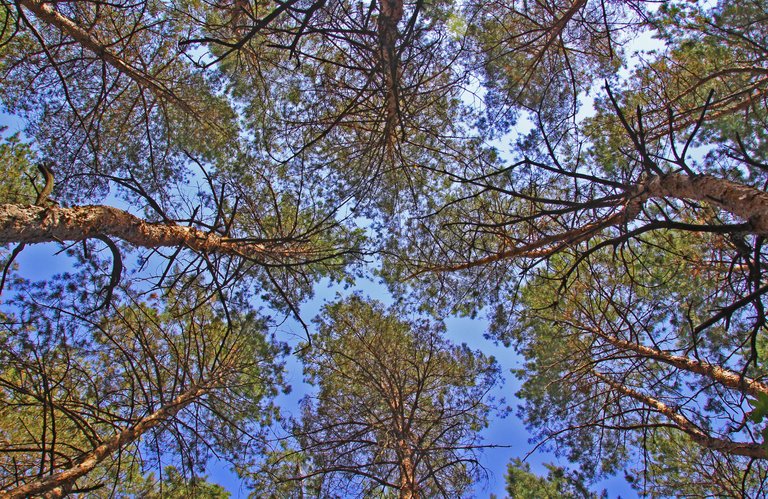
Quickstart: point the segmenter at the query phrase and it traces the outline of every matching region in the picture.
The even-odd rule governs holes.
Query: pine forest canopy
[[[268,456],[270,426],[289,426],[273,399],[284,387],[285,339],[274,334],[283,317],[298,317],[309,338],[352,332],[335,319],[309,324],[298,312],[320,281],[354,287],[356,277],[381,277],[402,305],[385,320],[414,325],[405,315],[489,317],[488,335],[522,355],[519,414],[538,445],[555,450],[580,470],[536,481],[521,462],[509,469],[536,487],[577,487],[571,476],[590,481],[623,470],[640,495],[763,496],[768,466],[768,342],[766,336],[764,240],[768,230],[768,3],[755,0],[714,3],[625,0],[422,1],[268,0],[3,1],[0,13],[0,98],[5,113],[24,121],[23,134],[4,132],[0,152],[0,239],[3,244],[0,370],[0,488],[7,497],[85,493],[109,496],[178,487],[181,479],[218,495],[201,477],[211,457],[228,462],[245,478]],[[49,280],[32,280],[16,259],[29,245],[46,242],[61,252],[49,263],[63,270]],[[437,481],[420,490],[393,479],[396,468],[378,465],[365,473],[386,493],[445,495],[461,488]],[[325,341],[307,342],[300,356],[320,393],[337,382],[322,367]],[[305,407],[308,418],[293,426],[297,443],[314,435],[331,400],[318,399]],[[480,392],[466,389],[470,410],[458,429],[477,432],[488,414]],[[349,454],[354,463],[394,450],[386,438]],[[444,483],[463,485],[483,474],[470,466],[450,469]],[[318,455],[307,488],[337,480]],[[634,38],[653,35],[659,48],[634,55]],[[434,326],[435,344],[456,353]],[[359,306],[348,322],[376,313]],[[457,377],[481,376],[468,362]]]
[[[489,393],[500,380],[500,371],[495,359],[461,345],[456,347],[443,339],[443,326],[425,321],[404,321],[397,309],[385,310],[379,302],[369,302],[354,296],[327,306],[317,320],[318,332],[311,337],[312,349],[305,345],[302,354],[307,381],[318,387],[317,394],[302,398],[300,418],[287,422],[286,434],[250,475],[256,497],[292,497],[303,493],[315,497],[370,497],[385,494],[387,490],[398,490],[400,497],[462,497],[484,473],[477,456],[483,446],[478,430],[486,427],[490,416],[503,410]]]

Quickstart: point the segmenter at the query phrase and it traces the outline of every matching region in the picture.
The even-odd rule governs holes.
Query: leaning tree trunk
[[[137,247],[154,248],[183,246],[202,253],[213,253],[243,257],[260,261],[270,260],[283,262],[303,255],[302,249],[283,244],[270,245],[223,237],[215,233],[205,232],[192,227],[173,224],[148,222],[118,208],[96,205],[66,208],[54,206],[45,207],[32,205],[2,204],[0,208],[0,243],[31,243],[76,241],[103,236],[117,238]]]
[[[641,212],[643,206],[650,199],[670,199],[706,202],[748,222],[747,232],[768,237],[768,193],[757,188],[709,175],[669,174],[649,177],[645,182],[627,187],[625,193],[613,207],[613,212],[601,218],[594,219],[590,222],[558,233],[546,234],[515,244],[503,244],[499,250],[488,255],[461,263],[420,268],[408,276],[409,279],[426,272],[447,272],[458,271],[490,264],[498,261],[521,258],[546,258],[566,248],[591,239],[607,228],[622,226],[635,219]],[[584,211],[595,208],[588,202],[584,204]]]
[[[639,356],[661,362],[679,369],[704,376],[721,385],[755,397],[768,396],[768,385],[759,381],[728,369],[708,362],[681,356],[634,342],[624,340],[592,328],[592,333],[614,346],[624,351],[629,351]]]
[[[110,456],[137,440],[149,430],[163,423],[177,414],[180,410],[198,400],[211,389],[210,384],[202,386],[193,386],[166,405],[143,418],[133,425],[119,432],[89,452],[79,457],[72,467],[49,476],[29,482],[21,486],[0,492],[0,499],[11,499],[45,495],[49,497],[60,497],[66,494],[74,485],[77,480],[90,472],[100,463]]]
[[[640,199],[657,198],[669,198],[707,202],[743,219],[751,224],[753,233],[768,237],[768,193],[757,188],[709,175],[699,175],[670,174],[661,176],[653,176],[644,183],[640,192]]]
[[[686,417],[675,408],[666,404],[659,400],[642,393],[612,379],[606,375],[593,371],[593,375],[602,382],[618,392],[631,398],[642,404],[650,410],[663,416],[667,419],[669,425],[689,435],[694,442],[703,447],[729,455],[741,456],[763,460],[768,459],[768,452],[762,444],[751,442],[741,442],[713,436]]]

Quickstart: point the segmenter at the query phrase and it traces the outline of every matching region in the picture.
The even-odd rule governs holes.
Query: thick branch
[[[6,499],[21,498],[39,495],[56,490],[69,490],[77,479],[87,474],[106,458],[138,439],[149,430],[173,417],[183,408],[197,400],[210,390],[210,386],[192,386],[189,390],[178,396],[169,404],[164,406],[142,419],[134,425],[119,432],[91,451],[78,458],[75,465],[68,469],[42,479],[36,480],[10,490],[0,492],[0,498]]]
[[[644,186],[646,197],[683,199],[707,202],[750,222],[753,228],[752,232],[758,235],[768,236],[768,193],[757,188],[708,175],[700,175],[694,176],[679,174],[671,174],[662,176],[653,176]]]
[[[617,382],[602,374],[594,372],[595,376],[601,381],[617,391],[632,398],[647,407],[665,416],[675,427],[689,435],[692,440],[703,447],[721,452],[725,454],[743,456],[758,459],[768,459],[768,453],[762,445],[756,443],[740,442],[714,437],[704,431],[683,415],[673,408],[658,400]]]
[[[30,243],[76,241],[102,236],[120,239],[138,247],[155,248],[184,246],[203,253],[217,253],[265,261],[269,259],[281,261],[291,257],[295,258],[303,254],[301,250],[230,239],[189,227],[163,223],[150,223],[124,211],[113,207],[96,205],[67,208],[53,206],[45,207],[30,205],[4,204],[0,206],[0,243]]]
[[[430,267],[413,273],[406,279],[410,279],[426,272],[458,271],[484,265],[503,260],[517,258],[544,258],[552,255],[564,248],[571,246],[592,238],[597,233],[605,228],[627,222],[637,215],[636,203],[632,203],[624,209],[599,221],[561,233],[541,237],[530,242],[509,247],[488,256],[460,264]]]
[[[549,49],[556,39],[562,35],[567,25],[574,15],[580,11],[586,4],[588,0],[576,0],[561,17],[556,20],[547,30],[547,34],[545,43],[536,55],[534,59],[535,63],[538,63],[543,57],[545,52]]]
[[[768,385],[742,375],[736,372],[703,361],[699,361],[635,343],[617,338],[611,335],[598,331],[591,331],[611,344],[621,349],[630,351],[640,356],[658,361],[686,371],[702,375],[722,385],[756,397],[760,395],[768,395]]]
[[[547,235],[511,247],[507,246],[492,254],[459,264],[436,266],[421,269],[410,275],[409,279],[426,272],[446,272],[463,270],[503,260],[517,258],[544,258],[554,254],[563,249],[590,239],[606,228],[620,226],[634,219],[639,213],[644,203],[651,198],[664,198],[707,202],[749,222],[752,228],[748,231],[757,235],[768,236],[768,193],[754,187],[708,175],[699,175],[670,174],[661,176],[652,176],[644,183],[628,188],[624,197],[625,205],[622,210],[604,218],[560,233]],[[584,210],[592,209],[585,204]]]

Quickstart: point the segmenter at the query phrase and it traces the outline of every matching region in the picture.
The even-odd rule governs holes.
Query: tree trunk
[[[671,426],[689,435],[692,440],[703,447],[721,452],[725,454],[743,456],[758,459],[768,459],[768,452],[763,445],[751,442],[739,442],[723,438],[714,437],[703,430],[675,409],[654,398],[632,389],[619,382],[612,380],[607,376],[593,371],[594,375],[601,381],[615,390],[639,402],[648,408],[663,415],[669,421]]]
[[[300,249],[235,240],[189,227],[171,224],[147,222],[125,211],[110,206],[83,206],[68,208],[10,204],[2,204],[0,208],[0,243],[30,243],[76,241],[101,236],[115,237],[138,247],[155,248],[184,246],[202,253],[215,253],[242,257],[262,262],[267,261],[285,262],[303,255]]]
[[[134,67],[109,50],[108,46],[96,39],[87,31],[68,18],[59,13],[52,7],[53,3],[37,0],[19,0],[20,4],[33,13],[40,20],[59,29],[63,33],[73,39],[83,47],[123,74],[136,82],[142,87],[148,89],[158,97],[172,102],[190,114],[195,115],[194,110],[171,91],[146,72]]]
[[[609,343],[621,349],[630,351],[640,356],[668,364],[676,368],[704,376],[722,385],[756,397],[762,394],[768,396],[768,386],[760,382],[741,374],[704,361],[699,361],[652,348],[632,342],[623,340],[597,330],[592,330],[592,332]]]
[[[121,431],[105,441],[100,445],[77,459],[74,466],[44,478],[36,480],[10,490],[0,491],[0,498],[7,499],[23,498],[38,495],[49,494],[54,497],[71,489],[77,480],[91,471],[106,458],[138,439],[150,429],[173,417],[183,408],[198,400],[210,390],[210,384],[205,386],[194,386],[177,397],[172,402],[140,420],[135,424]]]
[[[401,454],[399,466],[400,470],[400,491],[399,495],[400,499],[419,499],[417,482],[416,484],[415,468],[411,454],[407,444],[403,439],[397,443],[400,446]]]
[[[378,21],[379,54],[384,75],[386,98],[386,113],[384,135],[387,142],[387,147],[391,151],[395,144],[396,140],[397,127],[400,117],[399,93],[400,67],[399,57],[397,51],[397,42],[399,35],[397,26],[403,15],[403,0],[382,0],[378,3],[380,8]]]
[[[593,222],[559,233],[546,235],[521,243],[508,244],[503,242],[495,253],[459,264],[442,265],[423,268],[411,274],[408,279],[427,272],[452,272],[476,267],[507,259],[522,258],[546,258],[566,248],[590,239],[606,228],[620,226],[635,219],[639,214],[644,203],[650,198],[661,198],[707,202],[752,224],[750,232],[757,235],[768,236],[768,193],[757,188],[708,175],[697,175],[669,174],[662,176],[652,176],[646,182],[628,187],[624,200],[617,211]],[[585,204],[585,210],[592,209]]]
[[[643,186],[640,196],[646,198],[673,198],[683,200],[703,201],[714,205],[751,223],[753,228],[752,232],[759,235],[768,236],[768,193],[757,188],[708,175],[700,175],[692,176],[680,174],[671,174],[651,177]]]

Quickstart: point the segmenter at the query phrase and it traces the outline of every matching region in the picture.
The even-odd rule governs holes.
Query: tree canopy
[[[558,498],[571,499],[595,499],[606,496],[606,492],[601,496],[591,492],[585,484],[583,478],[576,474],[567,473],[564,469],[550,464],[546,464],[547,473],[546,477],[538,476],[530,471],[530,465],[516,458],[507,466],[507,492],[511,499],[554,499]]]
[[[490,318],[489,336],[521,354],[519,414],[537,444],[566,456],[587,480],[624,470],[640,494],[659,495],[701,487],[714,495],[761,495],[766,480],[768,391],[766,380],[765,239],[768,235],[768,6],[759,0],[708,2],[606,0],[481,2],[379,0],[71,1],[3,0],[0,4],[0,106],[23,130],[0,131],[0,241],[2,248],[0,355],[0,489],[15,496],[108,490],[131,477],[138,483],[171,463],[178,483],[194,484],[211,456],[227,461],[246,477],[266,450],[263,432],[281,418],[272,400],[283,388],[284,338],[274,335],[285,317],[297,318],[308,338],[299,351],[308,378],[318,389],[292,427],[276,479],[315,473],[314,488],[345,480],[361,490],[378,485],[416,494],[457,492],[482,474],[464,454],[447,452],[464,444],[473,449],[488,414],[482,395],[494,364],[484,354],[447,343],[435,321],[453,315]],[[474,401],[458,419],[462,432],[435,456],[418,445],[394,451],[378,437],[397,434],[406,444],[414,438],[392,412],[383,427],[365,427],[374,444],[345,449],[327,431],[356,431],[332,424],[335,415],[354,416],[353,407],[337,406],[342,389],[373,395],[367,379],[339,382],[339,351],[359,370],[371,370],[366,350],[386,351],[406,393],[419,382],[430,396],[410,407],[441,424],[454,408],[448,400]],[[382,278],[401,305],[389,312],[357,299],[333,305],[312,325],[299,312],[321,282],[354,287],[356,277]],[[18,256],[37,243],[59,252],[39,266],[58,270],[35,280]],[[432,368],[447,373],[433,386],[421,375]],[[365,335],[364,318],[387,334]],[[366,475],[351,473],[363,463],[376,464]],[[412,459],[398,468],[387,452]],[[640,52],[636,40],[652,40],[655,47]],[[399,360],[397,344],[417,357]],[[405,309],[425,314],[423,319],[405,319]],[[449,375],[461,363],[461,383]]]
[[[484,473],[476,455],[483,447],[477,431],[487,426],[489,417],[502,409],[491,392],[500,379],[499,369],[494,359],[463,345],[455,346],[443,340],[443,327],[424,321],[415,323],[403,320],[396,310],[385,310],[380,303],[363,301],[356,295],[346,300],[328,305],[317,320],[318,330],[302,355],[307,381],[318,390],[302,400],[300,418],[288,426],[288,435],[255,476],[266,475],[267,489],[276,481],[284,494],[296,489],[317,497],[367,496],[397,492],[401,498],[462,496]]]

